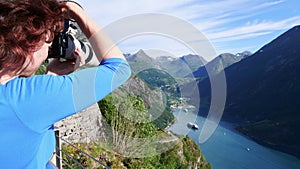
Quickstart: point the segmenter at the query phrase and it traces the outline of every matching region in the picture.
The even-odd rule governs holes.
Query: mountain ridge
[[[212,60],[206,64],[200,67],[195,71],[191,74],[190,73],[187,77],[203,78],[207,78],[208,76],[208,71],[210,75],[214,75],[220,72],[226,68],[238,62],[247,57],[252,55],[252,53],[248,51],[243,51],[245,52],[234,54],[236,55],[229,53],[223,53],[219,55]]]
[[[141,49],[137,53],[133,54],[127,54],[125,55],[128,61],[132,68],[133,72],[137,73],[144,70],[153,68],[162,70],[167,72],[171,75],[176,78],[182,78],[191,73],[207,62],[204,58],[198,55],[189,54],[177,58],[169,56],[161,56],[154,58],[150,57],[146,52]]]
[[[300,86],[300,79],[299,75],[300,71],[300,49],[297,44],[300,44],[300,26],[295,26],[266,45],[252,55],[225,69],[227,84],[227,98],[224,112],[222,120],[233,123],[238,125],[238,130],[248,136],[260,143],[271,147],[294,155],[300,158],[300,132],[300,116],[299,112],[300,89],[296,86]],[[209,107],[210,97],[210,83],[208,78],[198,83],[200,91],[202,103],[200,107],[199,115],[205,115]]]

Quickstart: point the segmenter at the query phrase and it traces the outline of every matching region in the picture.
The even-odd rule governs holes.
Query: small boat
[[[189,122],[187,125],[188,127],[194,129],[198,129],[199,128],[197,124]]]

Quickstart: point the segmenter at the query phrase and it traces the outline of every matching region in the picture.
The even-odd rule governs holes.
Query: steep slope
[[[229,121],[239,125],[238,130],[249,136],[261,143],[281,150],[296,155],[300,157],[300,106],[299,102],[300,98],[300,36],[300,26],[296,26],[280,36],[251,56],[225,69],[227,84],[227,99],[225,109],[223,116],[223,120]],[[209,107],[210,97],[210,83],[208,78],[199,82],[199,87],[201,95],[201,99],[200,114],[206,114]]]
[[[296,113],[300,96],[300,90],[299,86],[300,82],[300,76],[297,74],[300,73],[300,50],[299,46],[300,42],[300,27],[295,27],[282,35],[267,45],[262,48],[252,56],[232,66],[225,70],[228,88],[228,98],[226,106],[226,115],[237,114],[234,112],[239,112],[239,114],[234,116],[250,121],[255,121],[270,118],[284,118],[281,113],[285,112],[284,116],[291,115],[300,114]]]
[[[226,70],[228,89],[228,99],[225,111],[225,117],[229,120],[239,119],[248,123],[243,123],[239,128],[240,131],[248,135],[258,141],[271,146],[296,155],[300,158],[300,109],[299,101],[300,99],[300,50],[299,46],[300,42],[300,27],[298,26],[285,33],[261,49],[251,57],[240,64],[233,66]]]

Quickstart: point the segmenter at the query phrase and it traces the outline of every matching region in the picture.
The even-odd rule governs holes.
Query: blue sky
[[[87,13],[99,23],[103,27],[111,24],[122,18],[133,15],[147,13],[151,13],[168,14],[183,20],[191,24],[205,35],[214,48],[217,54],[229,52],[235,54],[246,50],[254,52],[277,37],[284,32],[296,25],[300,25],[300,0],[163,0],[143,0],[139,1],[133,0],[113,0],[109,1],[99,0],[78,0],[82,5]],[[173,56],[181,56],[193,52],[180,43],[173,39],[161,36],[139,35],[141,36],[132,37],[118,44],[124,53],[132,53],[136,52],[140,49],[145,49],[161,51]],[[206,59],[211,61],[211,58]]]

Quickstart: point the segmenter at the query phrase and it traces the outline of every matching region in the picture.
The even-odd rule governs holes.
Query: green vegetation
[[[166,133],[161,130],[157,130],[156,126],[151,121],[151,117],[147,112],[142,99],[132,94],[130,94],[122,99],[115,94],[111,94],[99,102],[98,104],[105,119],[111,128],[111,132],[106,133],[109,140],[112,140],[112,143],[101,143],[101,142],[86,144],[75,144],[75,146],[94,157],[102,163],[114,169],[132,168],[135,169],[145,168],[150,169],[174,169],[180,168],[185,169],[189,168],[210,169],[211,167],[209,163],[208,164],[200,151],[198,146],[188,137],[177,138]],[[64,153],[63,158],[70,166],[64,166],[64,168],[80,168],[76,161],[87,168],[105,168],[73,147],[64,144],[63,149]],[[136,138],[147,138],[142,142],[136,142]],[[174,139],[170,141],[165,141],[171,138]],[[68,154],[73,157],[71,158],[67,155]],[[156,141],[156,144],[152,143]],[[106,144],[109,144],[106,148]]]
[[[159,88],[166,93],[168,97],[173,98],[178,98],[180,93],[179,91],[178,84],[175,78],[174,78],[169,74],[166,72],[165,71],[152,68],[141,71],[137,75],[137,76],[147,83],[152,90],[158,88]]]
[[[114,169],[122,169],[126,168],[131,169],[138,169],[142,168],[151,169],[186,169],[190,168],[203,169],[212,169],[211,164],[207,163],[204,157],[199,150],[198,146],[188,137],[184,137],[183,139],[170,150],[154,156],[141,158],[137,158],[123,157],[110,152],[103,149],[100,145],[96,143],[88,144],[76,144],[75,146],[94,157],[98,160],[103,164],[108,166]],[[64,145],[62,150],[73,156],[73,158],[69,158],[65,155],[63,155],[63,159],[71,166],[62,166],[66,169],[72,168],[76,169],[80,169],[79,165],[72,160],[78,161],[82,165],[87,168],[100,169],[104,168],[102,165],[92,160],[82,153],[77,150],[73,147]]]
[[[161,87],[168,86],[176,84],[176,80],[170,75],[167,72],[160,70],[152,68],[150,69],[144,70],[138,73],[137,76],[144,80],[147,84],[151,84],[151,87]]]
[[[35,73],[35,75],[38,75],[45,74],[46,70],[46,67],[48,63],[46,62],[48,61],[44,61],[42,64]]]
[[[154,136],[156,132],[156,128],[151,122],[151,115],[149,115],[142,99],[130,93],[126,98],[121,99],[115,95],[112,94],[101,100],[98,104],[104,117],[109,125],[112,127],[113,131],[121,132],[123,136],[127,135],[133,137],[141,137],[141,138]],[[118,139],[117,137],[113,140]],[[115,134],[117,133],[112,133]]]
[[[173,114],[171,112],[170,107],[168,102],[167,105],[167,106],[161,115],[162,116],[160,116],[156,119],[153,121],[153,124],[159,129],[163,129],[167,127],[169,125],[173,123],[175,119]]]
[[[174,117],[170,109],[170,103],[176,101],[174,100],[179,100],[180,94],[179,85],[176,80],[176,79],[166,72],[165,71],[152,68],[141,71],[136,75],[140,78],[153,90],[159,89],[160,90],[165,94],[166,98],[166,107],[160,116],[153,121],[154,125],[159,129],[163,129],[167,127],[169,125],[173,123],[174,119]]]

